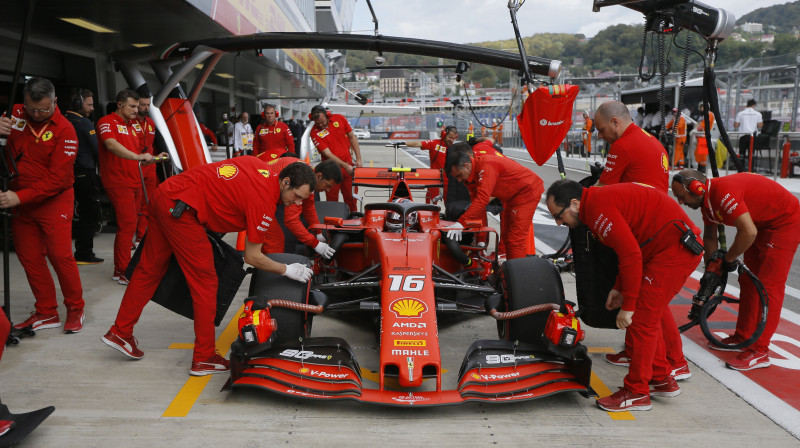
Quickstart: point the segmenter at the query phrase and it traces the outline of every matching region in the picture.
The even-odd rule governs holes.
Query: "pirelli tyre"
[[[249,293],[249,297],[263,297],[268,300],[279,299],[300,303],[308,303],[310,283],[301,283],[278,274],[257,270],[252,274]],[[300,338],[306,339],[310,334],[313,314],[273,306],[270,310],[271,317],[277,321],[277,327],[273,344],[277,345],[283,343],[297,343]],[[274,261],[286,264],[299,263],[306,264],[308,259],[301,255],[283,253],[266,255]]]
[[[565,302],[563,285],[560,275],[551,261],[535,256],[509,260],[501,265],[501,289],[505,311],[513,311],[532,306],[547,303],[556,303],[560,305]],[[504,321],[498,321],[498,330],[500,339],[523,342],[541,346],[546,345],[542,337],[549,313],[545,312]]]
[[[608,294],[613,287],[618,273],[618,259],[614,250],[604,245],[594,238],[587,226],[583,225],[569,230],[569,237],[571,241],[575,273],[576,288],[580,319],[587,325],[596,328],[616,329],[616,318],[618,310],[606,310],[605,305]]]

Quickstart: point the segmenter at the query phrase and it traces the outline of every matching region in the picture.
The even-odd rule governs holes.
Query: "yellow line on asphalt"
[[[591,380],[590,382],[591,386],[597,394],[599,398],[602,398],[611,395],[611,391],[599,378],[593,371],[591,374]],[[626,411],[620,412],[608,412],[609,416],[614,420],[635,420],[634,416],[630,412]]]
[[[588,347],[588,353],[617,353],[615,352],[617,351],[610,347]]]
[[[173,343],[167,348],[170,349],[192,349],[194,348],[194,344],[192,343]]]
[[[163,417],[186,417],[201,394],[211,378],[211,374],[206,376],[196,377],[190,376],[186,382],[162,416]],[[236,339],[238,331],[238,319],[232,319],[220,336],[216,342],[216,347],[219,352],[224,354],[228,352],[233,341]],[[184,346],[193,344],[177,344],[171,344],[170,348],[190,348]],[[233,315],[238,316],[243,310],[243,306]]]

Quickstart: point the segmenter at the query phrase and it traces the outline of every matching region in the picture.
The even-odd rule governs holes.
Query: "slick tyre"
[[[559,274],[552,262],[537,256],[508,260],[501,267],[501,286],[505,311],[513,311],[528,307],[545,303],[556,303],[560,305],[564,303],[564,291],[562,282]],[[542,337],[549,313],[544,312],[505,321],[498,321],[498,331],[500,339],[523,342],[538,345],[545,345]]]
[[[308,303],[309,291],[309,283],[301,283],[278,274],[257,270],[252,275],[250,286],[249,296],[264,297],[268,300],[277,299],[287,300],[299,303]],[[301,338],[306,338],[310,335],[313,314],[275,307],[270,309],[271,317],[277,321],[274,344],[289,343],[296,343]],[[275,261],[286,264],[299,263],[305,264],[309,259],[300,255],[283,253],[285,254],[269,254],[268,257]]]

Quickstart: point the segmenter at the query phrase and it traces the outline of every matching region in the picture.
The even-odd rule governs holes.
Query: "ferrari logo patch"
[[[53,136],[53,135],[52,131],[47,131],[43,134],[42,138],[45,142],[50,140]]]
[[[262,174],[263,177],[268,178],[270,177],[270,173],[269,170],[259,169],[258,172]]]
[[[403,298],[395,300],[390,306],[390,309],[394,312],[397,317],[418,318],[427,311],[427,306],[422,301],[412,298]]]
[[[218,176],[223,179],[228,180],[233,179],[238,173],[238,169],[235,165],[229,164],[225,164],[217,167]]]
[[[335,122],[333,123],[334,127],[338,128],[340,126],[338,122]]]
[[[668,158],[666,154],[662,154],[661,159],[662,168],[664,171],[665,172],[669,172],[669,162]]]
[[[281,131],[281,130],[280,128],[276,128],[275,132],[278,133],[282,132]]]

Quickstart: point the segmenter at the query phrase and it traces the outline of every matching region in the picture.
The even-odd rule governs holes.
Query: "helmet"
[[[384,225],[386,231],[394,232],[398,232],[402,231],[403,227],[402,214],[390,210],[386,217]],[[418,222],[418,212],[415,211],[410,213],[406,217],[406,223],[408,228],[414,227]],[[406,202],[411,203],[412,201],[407,198],[398,198],[391,201],[397,203],[402,203]]]

